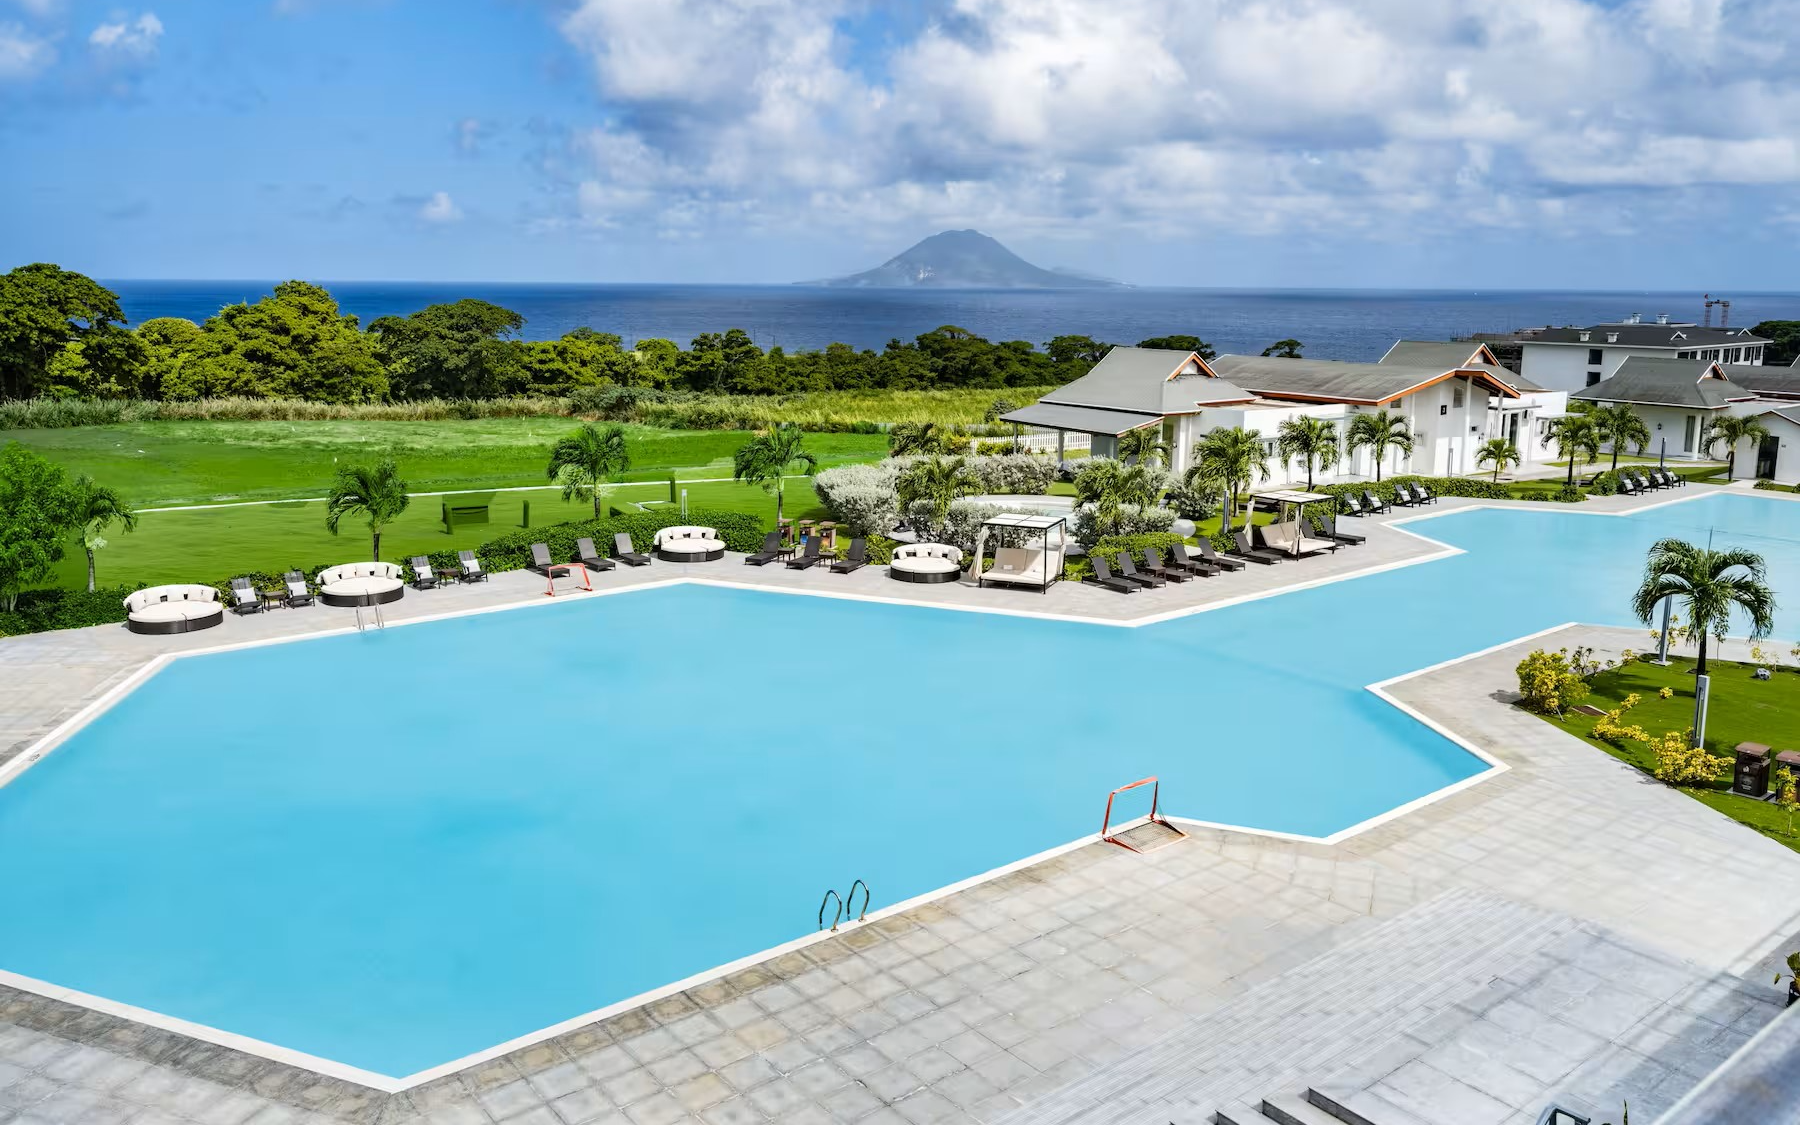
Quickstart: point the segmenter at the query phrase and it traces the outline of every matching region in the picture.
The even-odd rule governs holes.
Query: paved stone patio
[[[1643,777],[1503,700],[1523,645],[1392,685],[1391,693],[1508,763],[1510,772],[1331,847],[1214,830],[1142,855],[1097,843],[401,1094],[382,1093],[29,994],[0,989],[0,1125],[376,1123],[557,1123],[993,1122],[1035,1106],[1400,915],[1447,893],[1474,893],[1577,921],[1590,934],[1706,977],[1762,970],[1800,927],[1800,856]],[[138,638],[114,628],[0,641],[0,744],[14,754],[156,653],[341,626],[349,611],[278,611],[187,638]],[[1012,606],[1055,613],[1145,614],[1431,553],[1420,539],[1377,527],[1360,550],[1128,597],[1068,586],[1048,594],[902,587],[872,568],[850,577],[716,564],[736,580]],[[483,586],[407,596],[389,619],[541,598],[542,580],[506,574]],[[1474,1064],[1448,1051],[1415,1070],[1417,1051],[1367,1081],[1452,1100]],[[1630,1089],[1632,1060],[1658,1057],[1653,1030],[1635,1025],[1589,1033],[1631,1052],[1607,1074]],[[1692,1078],[1693,1061],[1655,1073],[1659,1098]],[[600,585],[657,581],[676,568],[663,566],[598,578]],[[1642,645],[1641,633],[1579,630],[1585,642]],[[1745,1014],[1719,1026],[1733,1036],[1753,1031]]]

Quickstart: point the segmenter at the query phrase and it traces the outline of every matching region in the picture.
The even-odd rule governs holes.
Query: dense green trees
[[[1772,320],[1760,322],[1751,329],[1753,335],[1770,339],[1771,343],[1765,346],[1763,361],[1765,365],[1791,365],[1800,354],[1800,320]]]
[[[14,610],[18,595],[27,587],[44,580],[64,554],[65,541],[76,520],[75,496],[66,485],[62,470],[14,441],[0,447],[0,613]]]
[[[114,293],[85,276],[47,263],[38,263],[20,267],[0,276],[0,398],[20,398],[52,393],[51,371],[60,362],[60,377],[71,380],[91,362],[114,378],[122,372],[118,365],[131,348],[124,340],[131,334],[121,327],[124,317]],[[81,349],[74,364],[63,358],[63,351],[72,346]],[[133,387],[119,393],[133,393]]]

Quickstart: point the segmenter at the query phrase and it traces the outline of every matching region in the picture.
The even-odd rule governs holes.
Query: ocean
[[[1590,324],[1619,320],[1633,313],[1699,322],[1704,317],[1701,293],[1636,292],[1143,289],[1075,291],[973,290],[863,290],[792,286],[616,285],[383,282],[322,282],[364,324],[379,316],[410,313],[433,303],[474,296],[513,309],[526,317],[526,338],[553,338],[581,325],[618,334],[628,342],[659,336],[686,345],[697,334],[741,327],[763,348],[816,349],[836,341],[871,349],[944,325],[954,324],[995,341],[1025,339],[1040,346],[1056,334],[1084,334],[1109,343],[1134,343],[1149,336],[1197,334],[1222,353],[1257,352],[1280,338],[1301,339],[1309,357],[1364,361],[1377,360],[1397,338],[1432,339],[1550,324]],[[163,315],[202,321],[226,304],[256,299],[272,290],[271,281],[109,281],[132,324]],[[1800,319],[1800,293],[1733,293],[1730,323],[1747,327],[1766,319]]]

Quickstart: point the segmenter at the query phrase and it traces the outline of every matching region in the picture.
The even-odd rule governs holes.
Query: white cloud
[[[610,116],[574,144],[584,169],[571,179],[570,219],[601,227],[633,222],[669,232],[731,227],[907,231],[948,223],[1065,235],[1071,231],[1203,234],[1207,230],[1450,233],[1474,227],[1596,224],[1662,198],[1675,208],[1688,186],[1800,184],[1800,0],[1518,0],[1498,6],[1489,0],[946,0],[943,18],[886,50],[879,67],[855,66],[836,22],[846,9],[841,0],[583,0],[560,24],[565,37],[588,57]]]
[[[0,81],[20,81],[32,78],[54,62],[55,50],[49,38],[32,34],[17,22],[0,22]]]
[[[140,58],[147,58],[155,54],[159,40],[164,32],[164,26],[154,13],[146,11],[133,20],[123,18],[98,25],[89,35],[89,43],[99,51]]]
[[[465,216],[446,191],[437,191],[424,201],[418,212],[418,217],[427,223],[440,224],[447,224],[459,221]]]

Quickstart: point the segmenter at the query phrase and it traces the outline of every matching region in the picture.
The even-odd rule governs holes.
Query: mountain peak
[[[1116,288],[1119,283],[1083,275],[1044,269],[1025,261],[992,237],[973,229],[946,230],[928,237],[874,269],[817,283],[829,287],[898,288],[1029,288],[1033,289]]]

